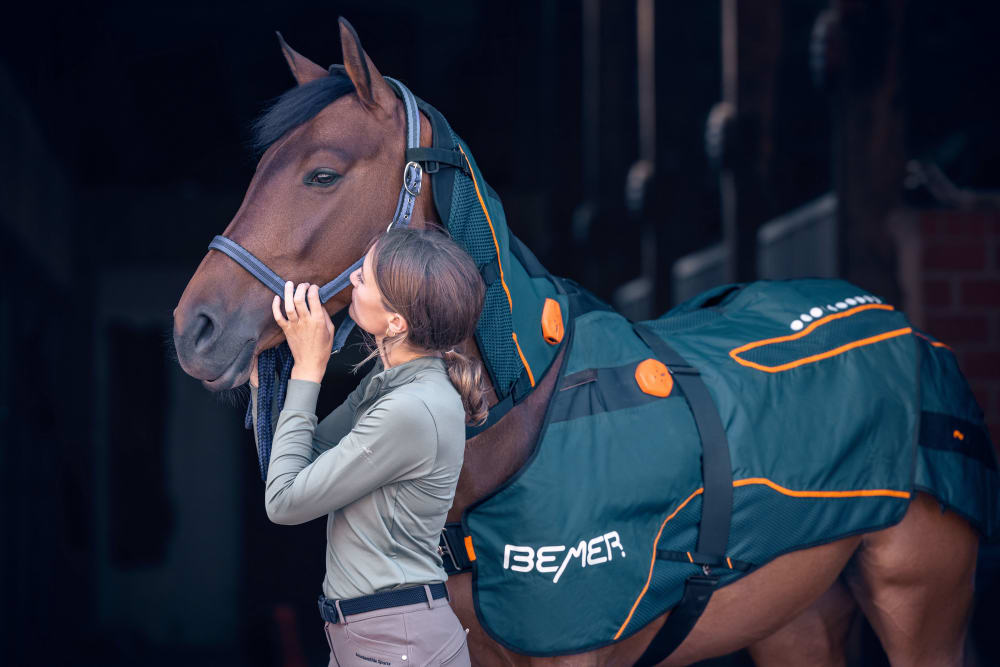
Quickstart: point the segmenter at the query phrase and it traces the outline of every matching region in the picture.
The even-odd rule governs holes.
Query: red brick
[[[927,270],[942,270],[946,271],[955,270],[975,271],[984,269],[986,264],[986,255],[984,243],[980,242],[945,240],[932,242],[928,239],[924,239],[923,268]]]
[[[965,352],[959,352],[960,366],[967,378],[979,380],[993,380],[1000,379],[1000,350],[992,349],[987,351]]]
[[[983,315],[940,315],[927,317],[927,331],[935,337],[949,345],[966,342],[989,342],[989,319]]]
[[[965,279],[959,283],[960,303],[964,306],[1000,306],[1000,279]]]
[[[945,280],[925,279],[923,283],[923,302],[926,307],[931,308],[946,308],[952,305],[953,301],[952,294],[952,286],[951,281]]]

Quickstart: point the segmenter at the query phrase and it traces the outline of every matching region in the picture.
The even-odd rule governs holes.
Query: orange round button
[[[658,360],[650,358],[639,363],[635,372],[635,378],[639,387],[643,392],[654,396],[663,397],[669,396],[672,390],[674,382],[666,366]]]

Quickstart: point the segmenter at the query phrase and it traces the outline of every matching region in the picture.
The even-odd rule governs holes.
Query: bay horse
[[[973,599],[973,584],[979,537],[970,524],[928,495],[916,493],[902,521],[890,527],[785,554],[716,592],[688,637],[661,665],[683,665],[747,648],[758,665],[845,665],[845,639],[858,609],[867,617],[893,665],[961,665],[965,657],[964,642]],[[368,243],[392,217],[404,163],[404,107],[363,49],[353,27],[340,19],[343,67],[334,74],[280,43],[296,83],[296,104],[285,116],[257,129],[266,146],[240,208],[223,232],[293,282],[324,283],[362,256]],[[180,366],[212,392],[246,384],[255,356],[284,341],[271,313],[271,293],[260,282],[219,251],[210,250],[197,268],[174,311],[174,341]],[[467,441],[464,463],[448,521],[458,521],[465,509],[494,490],[520,468],[532,451],[556,379],[550,369],[531,394],[493,426]],[[519,655],[493,641],[478,623],[473,606],[471,574],[450,577],[447,583],[454,610],[467,629],[472,660],[479,665],[632,665],[643,653],[669,612],[623,640],[588,653],[544,658]],[[431,197],[435,177],[428,175],[412,216],[412,226],[440,225]],[[331,315],[349,305],[350,293],[346,289],[324,304]],[[431,146],[432,127],[421,113],[421,146]],[[474,339],[465,342],[465,352],[479,355]],[[335,74],[341,83],[319,85]]]

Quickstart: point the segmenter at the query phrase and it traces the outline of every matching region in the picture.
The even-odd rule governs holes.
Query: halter
[[[258,258],[240,244],[222,235],[216,235],[208,246],[227,255],[279,296],[283,296],[285,280]],[[399,196],[395,213],[387,228],[387,232],[395,227],[405,227],[409,224],[416,200],[421,190],[423,170],[418,162],[410,161],[403,168],[403,183]],[[415,98],[406,86],[392,78],[384,77],[403,99],[406,116],[406,150],[420,147],[420,130],[419,113]],[[319,300],[324,303],[349,285],[351,274],[363,264],[363,256],[335,278],[319,288]],[[337,330],[333,344],[333,353],[339,352],[355,324],[348,315]]]
[[[272,395],[276,389],[278,409],[282,408],[293,361],[291,353],[286,343],[264,351],[258,356],[259,379],[257,427],[257,446],[261,478],[266,480],[272,437],[271,427]],[[208,246],[227,255],[279,296],[283,296],[285,280],[242,245],[222,235],[216,235]],[[406,227],[410,222],[416,199],[421,190],[423,170],[419,162],[410,160],[403,168],[403,182],[394,215],[387,228]],[[406,154],[420,146],[420,120],[416,100],[407,87],[395,79],[384,77],[403,100],[406,117]],[[363,264],[363,256],[332,280],[319,288],[319,302],[324,303],[349,285],[351,274]],[[337,329],[334,338],[332,352],[336,353],[343,347],[355,323],[348,314]],[[244,426],[250,430],[253,425],[252,404],[247,409]]]

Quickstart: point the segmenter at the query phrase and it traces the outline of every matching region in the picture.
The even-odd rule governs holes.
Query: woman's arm
[[[298,402],[299,396],[282,410],[275,433],[265,493],[265,506],[269,519],[277,524],[296,525],[342,508],[383,485],[429,473],[436,458],[437,432],[431,412],[418,397],[394,391],[376,402],[340,442],[310,462],[309,456],[316,420],[313,407]]]
[[[311,448],[310,462],[320,454],[334,446],[352,430],[356,409],[372,376],[382,370],[381,364],[377,363],[341,404],[316,425]],[[292,379],[289,383],[286,398],[286,407],[288,403],[288,395],[292,395],[292,402],[297,405],[316,406],[321,385],[312,382]],[[259,398],[258,387],[254,381],[257,378],[251,378],[250,387],[251,395],[253,431],[255,442],[259,441],[257,428],[258,402]],[[274,401],[272,396],[272,414],[278,414]],[[276,424],[272,423],[272,431]]]

